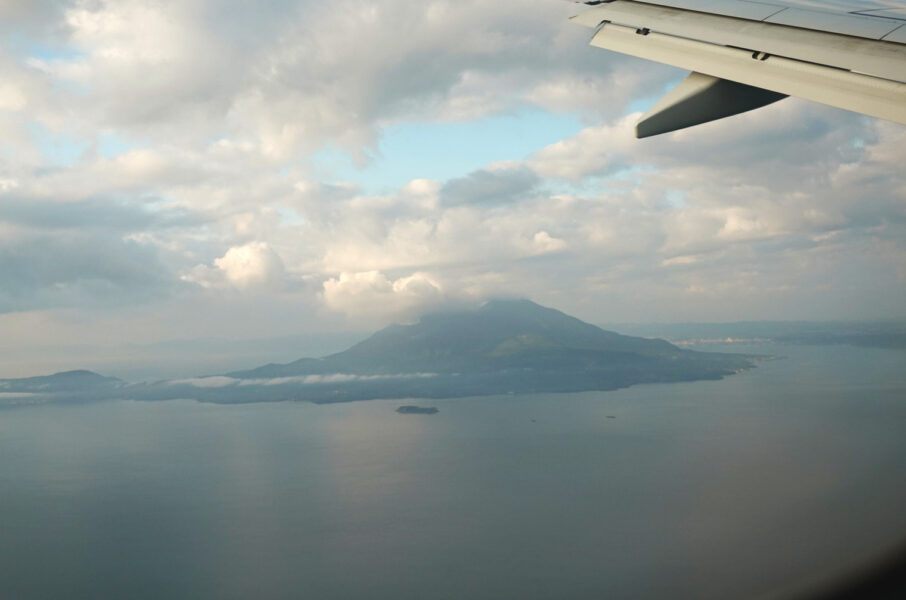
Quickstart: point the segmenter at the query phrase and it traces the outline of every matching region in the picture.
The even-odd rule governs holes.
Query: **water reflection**
[[[617,392],[436,401],[439,415],[397,415],[398,400],[335,405],[281,404],[221,406],[185,402],[147,403],[116,402],[72,407],[33,407],[0,412],[0,514],[4,515],[0,559],[5,566],[0,596],[20,598],[91,597],[213,597],[524,598],[624,596],[717,598],[764,591],[891,544],[906,530],[904,468],[906,464],[906,354],[869,348],[733,348],[737,350],[791,355],[725,381],[636,387]]]

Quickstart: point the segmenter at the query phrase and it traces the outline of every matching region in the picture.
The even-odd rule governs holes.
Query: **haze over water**
[[[328,405],[295,404],[209,405],[188,401],[27,407],[0,411],[0,598],[553,598],[647,597],[696,598],[751,597],[873,554],[906,537],[906,435],[906,352],[846,347],[730,346],[713,349],[787,355],[722,381],[638,386],[615,392],[457,399],[420,403],[440,407],[438,416],[398,415],[393,410],[405,401],[375,401]]]

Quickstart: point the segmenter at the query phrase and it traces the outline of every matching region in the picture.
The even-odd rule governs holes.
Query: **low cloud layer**
[[[256,386],[308,385],[321,385],[345,383],[361,381],[382,381],[420,379],[436,377],[435,373],[412,373],[377,375],[360,375],[344,373],[331,373],[311,375],[273,378],[239,379],[226,376],[215,376],[173,380],[165,383],[171,386],[189,386],[204,389],[213,389],[231,387]]]

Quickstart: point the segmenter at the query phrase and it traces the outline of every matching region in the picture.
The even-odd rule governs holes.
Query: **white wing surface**
[[[691,70],[690,76],[654,106],[637,124],[636,136],[645,137],[688,127],[751,110],[792,95],[906,125],[906,5],[869,8],[818,8],[771,1],[733,0],[607,0],[583,2],[593,7],[571,19],[575,23],[595,29],[591,45]]]

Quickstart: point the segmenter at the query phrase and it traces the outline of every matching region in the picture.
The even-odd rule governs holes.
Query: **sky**
[[[491,297],[527,297],[594,323],[700,321],[904,318],[906,308],[906,127],[792,98],[734,118],[655,138],[636,140],[631,132],[639,115],[686,75],[680,70],[588,47],[590,31],[566,22],[583,7],[558,0],[412,0],[243,2],[238,0],[0,0],[0,377],[26,376],[70,368],[105,368],[110,374],[186,375],[338,350],[361,334],[444,307],[474,306]]]

